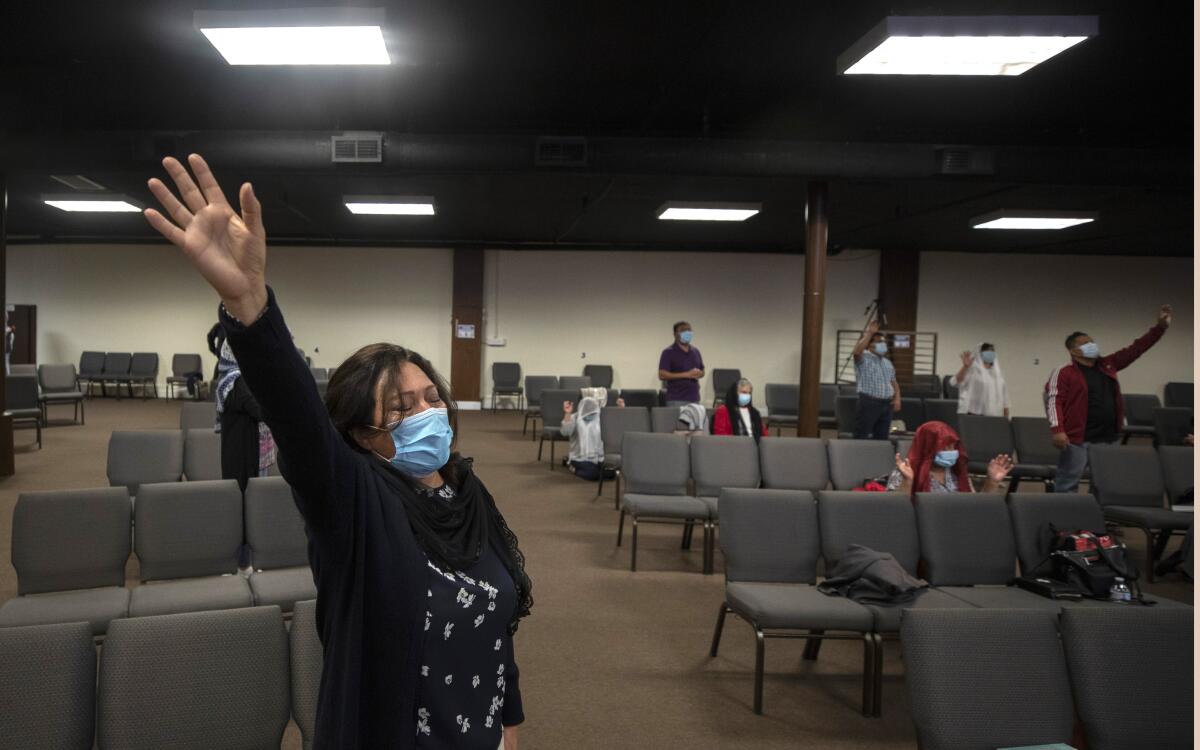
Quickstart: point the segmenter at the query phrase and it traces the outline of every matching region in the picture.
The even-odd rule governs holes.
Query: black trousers
[[[855,416],[854,435],[855,439],[875,439],[884,440],[888,439],[893,413],[891,399],[879,399],[859,393]]]

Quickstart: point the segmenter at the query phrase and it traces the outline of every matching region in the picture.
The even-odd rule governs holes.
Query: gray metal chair
[[[1122,750],[1126,748],[1193,748],[1193,655],[1194,613],[1191,607],[1122,609],[1114,607],[1102,609],[1071,608],[1063,611],[1060,627],[1075,705],[1091,750]],[[1120,690],[1113,690],[1113,675],[1119,675]]]
[[[99,382],[102,386],[104,365],[106,353],[97,351],[83,351],[80,358],[79,371],[80,384],[86,384],[85,394],[90,395],[92,385]]]
[[[324,653],[319,639],[315,618],[316,600],[296,601],[289,632],[290,651],[292,715],[302,735],[302,747],[306,750],[312,750],[315,728],[316,711],[323,665]]]
[[[619,511],[620,497],[620,482],[622,462],[621,450],[623,437],[626,432],[651,432],[649,408],[641,407],[624,407],[606,406],[601,411],[600,419],[601,425],[601,435],[604,448],[604,468],[615,472],[615,506]],[[597,498],[602,494],[604,481],[604,472],[602,472],[597,491]]]
[[[958,422],[958,403],[956,399],[928,399],[924,400],[924,421],[940,421],[947,424],[957,431],[959,427]]]
[[[493,413],[497,410],[498,397],[506,396],[515,397],[517,401],[516,408],[524,411],[524,404],[523,400],[524,390],[521,384],[521,367],[519,363],[509,362],[497,362],[492,364],[492,387],[491,406]]]
[[[153,431],[114,431],[109,438],[107,460],[107,476],[111,486],[125,485],[130,495],[137,496],[141,484],[179,482],[183,473],[184,434],[178,430],[157,430]]]
[[[805,490],[816,492],[825,489],[829,481],[829,472],[826,440],[819,438],[780,437],[759,442],[758,448],[763,486],[772,489]]]
[[[120,389],[122,385],[129,386],[129,375],[132,362],[132,354],[120,352],[107,352],[104,357],[103,368],[99,382],[101,386],[102,396],[107,396],[106,385],[113,384],[116,388],[117,397],[120,398]]]
[[[854,394],[839,394],[836,399],[835,408],[836,427],[839,438],[846,439],[853,438],[854,434],[858,397]]]
[[[563,403],[569,401],[577,406],[580,400],[580,394],[578,389],[549,389],[542,391],[542,399],[541,410],[542,426],[538,448],[538,462],[542,460],[544,442],[550,441],[550,469],[554,470],[555,458],[555,442],[568,439],[560,431],[564,414]]]
[[[591,383],[591,387],[601,387],[611,390],[614,378],[614,371],[611,365],[590,364],[584,366],[582,375],[590,379]]]
[[[901,641],[905,659],[905,682],[919,746],[924,750],[992,750],[996,748],[1071,743],[1074,713],[1066,663],[1052,612],[1042,610],[1016,609],[914,609],[905,611],[901,625]]]
[[[185,432],[195,429],[205,429],[213,431],[217,422],[214,402],[185,402],[180,404],[180,429]]]
[[[184,475],[188,481],[205,481],[222,479],[221,454],[221,435],[210,428],[186,430],[184,446]]]
[[[1122,444],[1127,443],[1130,437],[1155,437],[1155,431],[1154,410],[1162,406],[1159,396],[1152,394],[1122,394],[1124,405],[1125,424],[1122,429]]]
[[[39,399],[42,410],[42,424],[48,424],[48,410],[51,405],[69,404],[73,405],[73,421],[78,421],[82,424],[86,423],[83,404],[84,394],[79,388],[77,373],[74,364],[46,364],[38,366],[38,381],[40,389]]]
[[[816,562],[820,552],[816,502],[808,491],[724,489],[719,500],[724,513],[721,545],[725,560],[725,598],[719,608],[709,657],[717,657],[726,614],[732,612],[748,622],[755,631],[756,647],[753,711],[763,714],[763,684],[766,638],[804,638],[810,644],[823,639],[861,640],[863,644],[862,714],[872,716],[875,704],[876,642],[872,629],[872,617],[868,609],[849,599],[824,595],[816,589]],[[816,658],[815,649],[806,648],[805,658]]]
[[[1164,387],[1164,406],[1171,407],[1193,408],[1194,404],[1194,384],[1190,382],[1167,382]]]
[[[13,512],[12,543],[12,562],[17,574],[17,597],[0,604],[0,627],[5,627],[87,621],[93,634],[103,635],[111,620],[128,616],[130,593],[125,587],[125,568],[131,545],[129,499],[123,487],[24,493],[19,496]]]
[[[1186,435],[1194,433],[1194,415],[1192,407],[1163,407],[1154,409],[1154,420],[1156,440],[1157,445],[1184,445]]]
[[[574,391],[578,399],[580,389],[592,387],[592,382],[590,377],[586,376],[559,376],[559,389]]]
[[[526,403],[522,432],[523,436],[532,420],[534,431],[533,436],[536,440],[537,424],[541,416],[541,395],[544,390],[559,389],[558,376],[526,376],[524,384]]]
[[[831,428],[837,428],[836,404],[838,393],[837,385],[832,383],[819,383],[819,402],[818,429]]]
[[[1049,422],[1045,417],[1015,417],[1010,420],[1014,443],[1020,463],[1024,471],[1029,467],[1037,467],[1047,491],[1053,491],[1053,481],[1056,473],[1059,450],[1052,444]],[[1009,488],[1010,493],[1016,491],[1020,478],[1014,476]],[[1084,474],[1090,477],[1090,471]]]
[[[166,381],[167,399],[172,398],[175,387],[181,387],[186,389],[188,381],[193,375],[200,375],[203,380],[203,364],[200,354],[192,353],[185,354],[174,354],[172,358],[172,372]]]
[[[913,374],[912,381],[905,394],[925,400],[930,399],[941,399],[944,393],[942,377],[935,374],[926,373],[922,374]]]
[[[714,393],[714,397],[713,408],[724,402],[725,396],[729,388],[742,377],[740,369],[722,368],[716,368],[712,370],[712,385]]]
[[[6,748],[53,748],[57,750],[90,750],[93,746],[96,675],[96,655],[91,632],[85,622],[0,629],[0,725],[0,740]]]
[[[786,426],[795,427],[798,421],[799,386],[794,384],[767,383],[765,387],[765,404],[767,411],[765,419],[768,427],[775,427],[777,437],[780,433],[781,428]]]
[[[211,481],[144,485],[140,488],[134,512],[136,530],[134,544],[139,561],[142,584],[131,591],[130,617],[246,607],[253,605],[252,593],[245,579],[237,573],[239,548],[243,541],[242,498],[236,479]]]
[[[145,398],[147,386],[152,387],[154,397],[157,398],[157,379],[159,368],[159,358],[157,353],[142,353],[133,353],[131,360],[128,382],[132,399],[134,386],[141,386],[143,398]]]
[[[1140,529],[1146,537],[1147,556],[1145,573],[1148,581],[1153,581],[1154,567],[1172,534],[1184,534],[1195,516],[1191,513],[1169,510],[1163,505],[1166,486],[1156,450],[1148,446],[1129,446],[1092,444],[1088,453],[1092,469],[1092,489],[1102,507],[1106,521],[1110,524]]]
[[[627,407],[637,407],[654,408],[660,406],[659,399],[659,394],[657,390],[645,389],[623,389],[621,395]]]
[[[959,386],[954,381],[954,375],[945,375],[942,379],[942,391],[944,398],[957,401],[959,394]]]
[[[688,442],[685,436],[634,432],[626,432],[622,441],[622,472],[625,486],[621,501],[617,542],[618,548],[622,543],[626,515],[630,516],[632,524],[631,571],[636,571],[639,523],[703,524],[706,550],[710,531],[708,506],[699,499],[687,495],[687,484],[691,473]]]
[[[43,413],[39,398],[37,375],[28,375],[8,376],[6,389],[7,407],[3,413],[12,418],[13,426],[33,424],[36,432],[36,442],[39,450],[42,446]]]
[[[254,571],[248,580],[256,605],[277,605],[285,612],[291,612],[295,602],[315,598],[317,593],[307,551],[308,542],[304,521],[297,507],[290,488],[282,477],[255,477],[248,481],[244,496],[245,539],[251,550]]]
[[[650,409],[652,429],[654,433],[672,433],[676,428],[678,422],[680,410],[680,406],[655,406]]]
[[[835,490],[850,490],[863,485],[864,481],[890,475],[895,466],[895,452],[890,441],[841,439],[827,441],[827,447],[829,462],[830,480]]]
[[[1160,464],[1162,468],[1164,484],[1166,489],[1169,503],[1173,505],[1184,502],[1186,494],[1194,488],[1194,448],[1189,446],[1159,446],[1158,451]]]
[[[1013,493],[1007,496],[1007,501],[1017,556],[1022,575],[1043,574],[1049,572],[1049,561],[1054,530],[1085,530],[1102,531],[1105,526],[1103,513],[1094,498],[1087,494],[1046,492],[1042,493]]]
[[[260,607],[229,611],[211,611],[120,620],[110,629],[100,657],[97,708],[97,738],[99,747],[114,750],[153,750],[159,748],[279,748],[289,717],[289,658],[287,633],[278,607]]]
[[[1007,454],[1013,457],[1014,465],[1009,473],[1010,482],[1009,491],[1015,491],[1023,479],[1030,479],[1049,485],[1056,472],[1056,467],[1038,463],[1026,463],[1023,456],[1016,450],[1013,428],[1009,420],[1002,417],[996,417],[964,414],[959,416],[959,433],[969,457],[968,470],[975,474],[986,474],[988,464],[996,455]]]
[[[901,396],[901,409],[893,415],[893,419],[901,420],[904,424],[906,432],[914,432],[926,421],[923,398],[915,396]]]
[[[719,521],[719,497],[723,489],[757,489],[761,483],[760,463],[757,445],[753,437],[746,436],[695,435],[690,439],[691,469],[696,495],[708,508],[708,518],[709,532],[705,535],[704,574],[711,574],[713,569],[714,537]],[[685,529],[684,548],[690,547],[693,526],[687,525]]]

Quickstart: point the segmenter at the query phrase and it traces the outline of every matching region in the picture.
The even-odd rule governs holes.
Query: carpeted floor
[[[708,649],[723,590],[722,575],[701,576],[699,535],[692,551],[681,551],[678,527],[647,525],[640,530],[639,573],[630,573],[628,546],[614,547],[617,518],[609,484],[604,498],[593,499],[595,486],[535,460],[537,445],[520,435],[520,415],[464,412],[460,420],[460,450],[476,458],[476,466],[521,541],[534,583],[535,607],[515,638],[527,721],[520,734],[525,749],[678,747],[693,748],[874,748],[915,746],[896,643],[886,646],[883,718],[865,719],[859,713],[861,646],[853,642],[827,641],[816,664],[800,660],[804,641],[771,641],[766,648],[765,716],[752,714],[753,635],[748,625],[733,616],[728,619],[719,658],[708,659]],[[88,426],[70,426],[66,409],[55,410],[41,450],[31,447],[33,430],[17,430],[17,475],[0,481],[0,602],[16,594],[16,577],[9,561],[12,509],[19,492],[105,486],[106,442],[112,429],[178,428],[178,404],[164,401],[93,400],[88,403]],[[1159,594],[1191,603],[1192,586],[1177,575],[1148,588]],[[282,747],[300,748],[298,731],[290,725]],[[137,580],[135,559],[128,568],[131,585]],[[1139,534],[1129,534],[1128,541],[1140,550]]]

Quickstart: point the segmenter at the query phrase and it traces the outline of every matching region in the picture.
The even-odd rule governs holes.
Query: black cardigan
[[[353,450],[334,429],[310,373],[295,348],[272,291],[268,290],[268,307],[260,319],[245,327],[222,310],[219,315],[245,380],[260,406],[278,447],[280,469],[306,522],[309,558],[317,588],[316,624],[324,650],[324,664],[317,710],[314,748],[318,750],[398,749],[415,747],[417,677],[423,648],[427,561],[413,534],[403,506],[368,462],[380,459]],[[502,724],[513,727],[523,721],[518,672],[510,646]]]

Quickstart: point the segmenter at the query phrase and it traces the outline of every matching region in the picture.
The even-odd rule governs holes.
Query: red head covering
[[[929,475],[936,453],[943,450],[959,450],[959,457],[955,464],[947,470],[954,473],[959,491],[966,492],[970,491],[969,479],[967,470],[968,462],[967,454],[960,438],[953,428],[941,421],[929,421],[920,426],[916,432],[908,454],[908,460],[913,472],[913,479],[911,485],[912,497],[918,492],[928,492],[930,487]]]

